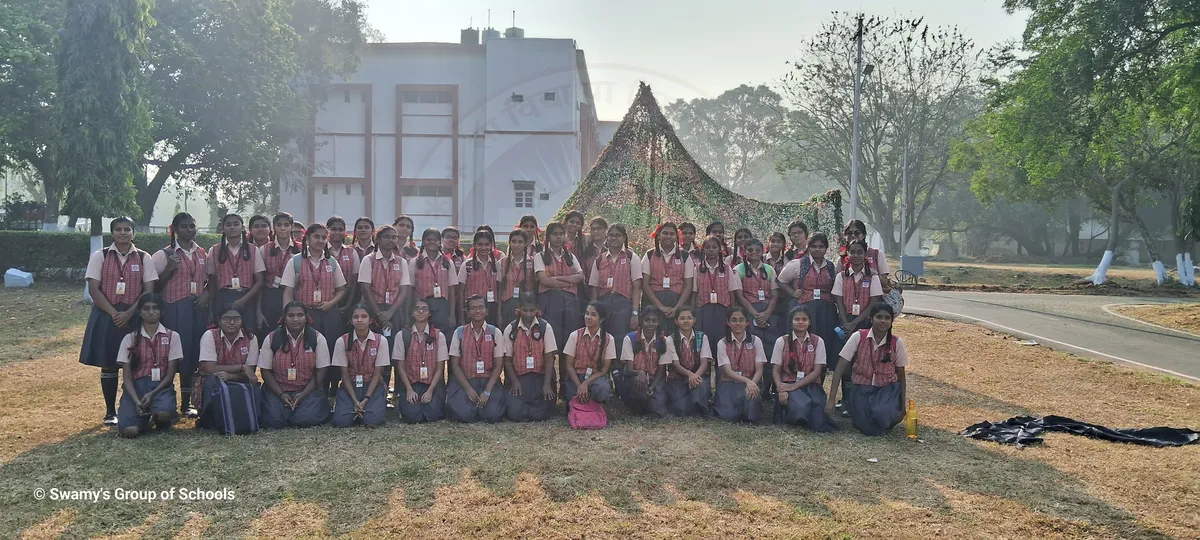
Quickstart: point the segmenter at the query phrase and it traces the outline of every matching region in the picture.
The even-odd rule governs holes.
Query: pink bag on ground
[[[584,403],[579,402],[578,398],[572,398],[569,404],[568,421],[571,428],[583,430],[602,429],[607,426],[608,421],[606,412],[602,405],[595,401],[591,401]]]

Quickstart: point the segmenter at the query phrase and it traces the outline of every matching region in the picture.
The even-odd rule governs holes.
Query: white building
[[[486,223],[505,231],[525,214],[533,214],[544,224],[559,208],[594,163],[599,150],[595,108],[584,54],[571,39],[524,38],[522,29],[510,28],[503,39],[495,30],[484,30],[481,44],[479,30],[463,30],[461,43],[388,43],[367,45],[358,71],[346,84],[333,84],[316,118],[317,146],[308,156],[312,176],[282,182],[280,207],[306,223],[338,214],[350,221],[365,214],[379,223],[391,223],[400,213],[412,216],[418,229],[456,225],[466,232]]]

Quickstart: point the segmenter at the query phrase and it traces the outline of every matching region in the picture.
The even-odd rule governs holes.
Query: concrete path
[[[1183,303],[1190,300],[1074,295],[925,291],[905,291],[905,312],[913,314],[976,323],[991,329],[1034,341],[1051,348],[1091,358],[1125,363],[1169,374],[1195,382],[1200,382],[1200,336],[1146,324],[1116,315],[1108,307],[1121,304]]]

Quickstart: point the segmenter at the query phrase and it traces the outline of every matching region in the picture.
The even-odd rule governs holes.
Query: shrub
[[[70,280],[81,279],[91,253],[89,235],[73,232],[19,231],[0,231],[0,270],[16,268],[32,273],[40,280]],[[169,235],[162,233],[136,233],[134,244],[150,254],[169,244]],[[220,236],[212,234],[197,235],[196,241],[203,247],[207,248],[220,241]],[[111,245],[111,237],[107,232],[104,236],[104,246]]]

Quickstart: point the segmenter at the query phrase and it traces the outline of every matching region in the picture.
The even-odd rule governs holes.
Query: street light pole
[[[859,178],[860,140],[860,108],[862,77],[863,31],[863,15],[859,14],[857,22],[857,31],[856,36],[857,52],[855,64],[855,78],[853,112],[853,134],[851,164],[850,207],[850,219],[856,219],[859,200],[858,188]]]

